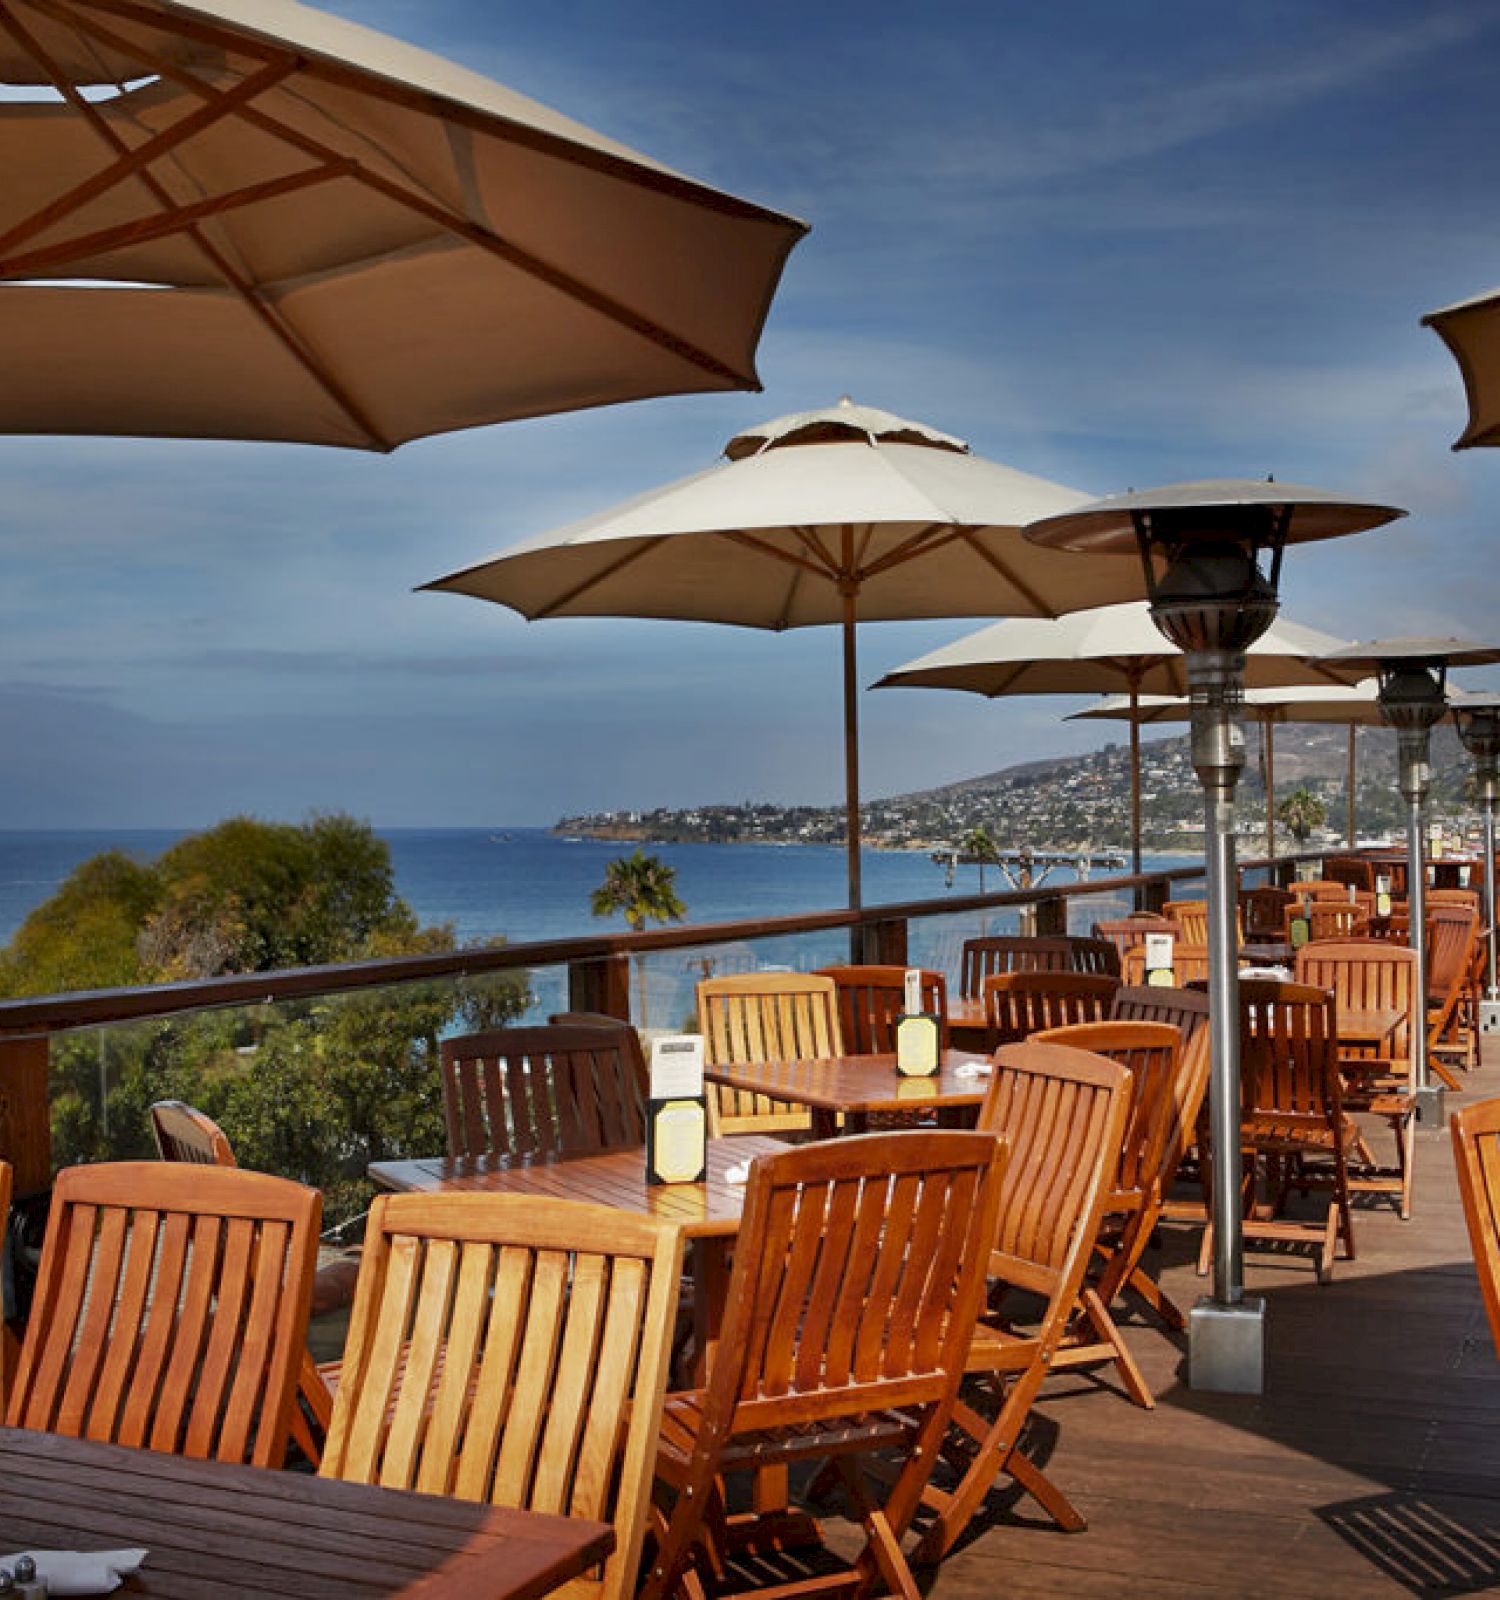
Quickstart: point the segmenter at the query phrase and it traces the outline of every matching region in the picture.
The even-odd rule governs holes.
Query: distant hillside
[[[870,801],[861,810],[868,841],[892,847],[951,848],[971,829],[983,825],[1003,849],[1120,850],[1128,843],[1129,745],[1123,740],[1082,755],[1034,760],[937,787]],[[564,818],[557,831],[629,840],[840,842],[844,833],[841,807],[787,807],[766,803],[604,813]],[[1142,744],[1142,811],[1149,848],[1190,847],[1201,825],[1202,793],[1190,765],[1187,734],[1161,739],[1148,737]],[[1324,801],[1331,837],[1343,834],[1348,733],[1343,727],[1285,725],[1275,730],[1274,763],[1278,798],[1305,784]],[[1395,737],[1383,728],[1359,732],[1358,829],[1367,834],[1399,830],[1406,815],[1396,787]],[[1468,762],[1451,727],[1443,726],[1433,740],[1434,815],[1462,812]],[[1239,787],[1238,829],[1251,840],[1263,829],[1264,799],[1258,731],[1247,731],[1247,764]]]

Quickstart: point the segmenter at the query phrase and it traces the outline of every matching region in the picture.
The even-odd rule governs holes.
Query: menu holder
[[[1390,875],[1380,875],[1376,877],[1375,905],[1376,915],[1380,917],[1389,917],[1392,909],[1391,880]]]
[[[922,1010],[922,982],[920,969],[913,968],[906,971],[904,986],[904,1012],[897,1017],[895,1024],[896,1067],[899,1074],[909,1078],[925,1078],[938,1073],[940,1058],[941,1026],[939,1015]]]
[[[1458,865],[1457,871],[1459,887],[1465,889],[1470,888],[1472,868],[1468,863]]]
[[[1176,987],[1176,978],[1174,964],[1174,935],[1167,933],[1146,933],[1145,938],[1145,981],[1148,986]]]
[[[1310,898],[1304,898],[1301,910],[1289,919],[1288,928],[1288,942],[1294,951],[1299,949],[1308,943],[1311,936],[1311,922],[1310,918],[1311,904]]]
[[[647,1114],[646,1176],[649,1185],[703,1182],[706,1176],[706,1145],[707,1121],[704,1076],[704,1040],[696,1034],[657,1038],[652,1046]]]

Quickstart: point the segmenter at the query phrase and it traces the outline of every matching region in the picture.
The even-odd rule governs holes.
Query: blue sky
[[[1350,637],[1423,632],[1500,635],[1500,452],[1449,453],[1464,418],[1459,374],[1420,314],[1499,283],[1500,5],[1393,3],[957,5],[926,12],[880,1],[504,5],[492,0],[336,0],[329,8],[456,58],[696,176],[807,218],[814,231],[793,253],[759,353],[764,394],[678,398],[419,441],[387,458],[290,446],[0,438],[0,827],[201,825],[236,810],[283,818],[338,807],[387,826],[548,822],[566,810],[753,798],[830,804],[841,796],[837,632],[820,628],[778,636],[701,625],[577,620],[530,624],[497,607],[411,588],[537,532],[705,466],[742,426],[849,394],[964,436],[983,455],[1094,492],[1202,476],[1276,474],[1410,507],[1395,529],[1289,555],[1283,593],[1287,615]],[[1060,721],[1076,702],[885,692],[863,697],[866,794],[936,784],[1112,736]],[[864,681],[978,624],[953,622],[863,628]]]

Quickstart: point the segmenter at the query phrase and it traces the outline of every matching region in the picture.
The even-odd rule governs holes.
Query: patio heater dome
[[[1280,607],[1274,587],[1258,567],[1253,554],[1241,544],[1225,539],[1181,544],[1157,582],[1151,611],[1160,631],[1183,652],[1207,650],[1243,651],[1255,643],[1273,622]]]

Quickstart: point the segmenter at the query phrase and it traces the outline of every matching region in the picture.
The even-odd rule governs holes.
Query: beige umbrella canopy
[[[1051,615],[1120,598],[1119,564],[1089,561],[1031,544],[1019,534],[1020,524],[1079,504],[1080,493],[974,455],[963,441],[846,399],[833,408],[781,418],[730,440],[725,462],[425,585],[503,603],[529,617],[626,616],[714,621],[771,629],[838,623],[843,629],[846,779],[850,904],[860,904],[856,630],[857,621],[993,615]]]
[[[1470,414],[1467,426],[1452,448],[1500,445],[1500,289],[1431,312],[1422,319],[1423,324],[1434,329],[1447,345],[1458,363],[1465,386]]]
[[[1187,694],[1185,658],[1158,630],[1145,603],[1131,602],[1076,612],[1056,620],[1016,618],[996,623],[889,672],[875,687],[922,687],[969,691],[993,698],[1010,695],[1090,693],[1125,686],[1127,707],[1138,704],[1142,693]],[[1280,617],[1247,651],[1245,681],[1254,686],[1345,683],[1352,675],[1317,663],[1315,659],[1341,647],[1342,640]],[[1141,873],[1139,718],[1130,717],[1132,872]]]
[[[39,91],[0,106],[0,432],[226,437],[299,441],[379,449],[440,431],[675,392],[757,388],[753,354],[785,258],[804,225],[704,186],[474,73],[370,30],[286,0],[6,0],[0,3],[0,82]]]

